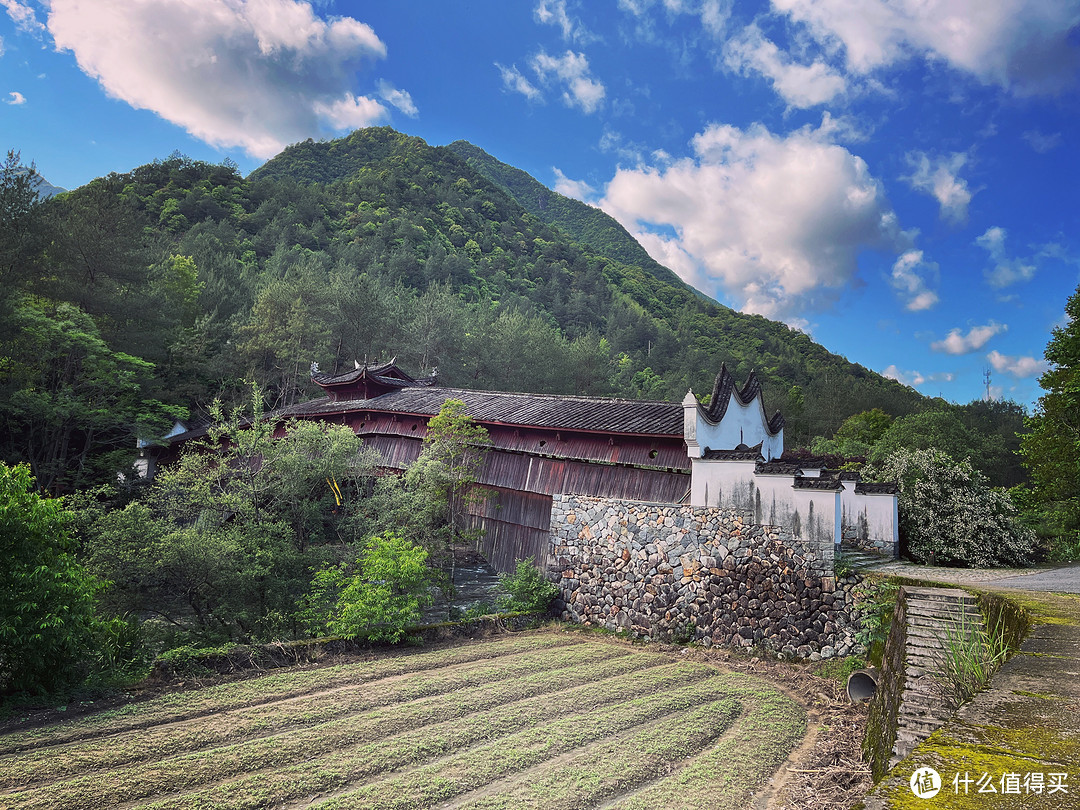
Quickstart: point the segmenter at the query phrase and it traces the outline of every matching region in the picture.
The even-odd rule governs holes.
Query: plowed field
[[[754,677],[578,634],[540,631],[307,671],[283,671],[242,681],[172,693],[68,722],[0,735],[0,808],[67,808],[338,808],[742,808],[805,735],[805,710],[772,685]]]

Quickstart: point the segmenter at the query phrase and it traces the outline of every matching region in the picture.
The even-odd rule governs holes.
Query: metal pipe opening
[[[847,681],[847,692],[849,699],[852,703],[860,703],[870,700],[876,694],[880,672],[874,667],[864,669],[855,671],[850,674]]]

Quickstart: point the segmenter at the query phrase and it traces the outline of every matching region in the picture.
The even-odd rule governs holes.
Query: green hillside
[[[849,362],[787,326],[708,302],[646,256],[607,216],[548,191],[546,220],[533,214],[480,170],[479,149],[436,147],[386,128],[371,128],[334,141],[297,143],[244,179],[231,165],[209,165],[177,156],[99,180],[46,201],[15,206],[3,236],[0,337],[9,349],[0,379],[0,457],[33,460],[39,480],[72,483],[101,476],[117,465],[108,452],[130,455],[135,436],[169,428],[175,415],[200,416],[214,399],[240,400],[250,379],[261,384],[271,408],[321,393],[309,380],[312,362],[325,372],[352,367],[354,361],[394,358],[417,374],[436,367],[444,384],[466,387],[680,400],[688,388],[706,395],[722,362],[742,380],[754,369],[764,382],[766,405],[786,412],[788,442],[806,444],[815,435],[829,436],[846,416],[877,406],[895,415],[919,409],[927,401],[914,391]],[[506,168],[515,188],[537,190],[530,177]],[[15,193],[27,183],[6,174],[1,181]],[[502,164],[486,159],[485,173]]]
[[[660,280],[678,286],[687,286],[672,271],[656,262],[634,238],[613,218],[599,209],[555,192],[542,184],[526,172],[504,163],[469,142],[458,140],[447,147],[465,159],[469,165],[504,191],[527,211],[541,221],[559,228],[573,239],[587,246],[594,251],[622,263],[642,268]]]

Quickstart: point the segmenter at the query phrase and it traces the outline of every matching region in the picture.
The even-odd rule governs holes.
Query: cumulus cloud
[[[539,89],[528,80],[515,65],[507,67],[495,62],[495,67],[499,70],[505,88],[523,95],[530,100],[542,100],[542,95]]]
[[[832,140],[829,126],[806,127],[786,135],[774,134],[760,124],[744,129],[714,123],[692,140],[695,156],[654,166],[620,167],[607,188],[601,207],[631,231],[653,256],[695,286],[714,295],[721,291],[745,311],[794,322],[800,312],[830,303],[841,289],[856,281],[858,252],[870,247],[901,250],[905,241],[882,187],[863,160]]]
[[[1009,374],[1017,378],[1031,378],[1040,376],[1048,370],[1049,365],[1047,361],[1028,356],[1010,356],[1001,354],[996,349],[987,354],[987,359],[997,371]]]
[[[756,72],[770,79],[777,93],[781,95],[790,107],[807,108],[826,103],[845,92],[846,80],[822,61],[816,61],[809,65],[797,64],[771,41],[765,37],[756,25],[750,25],[726,43],[725,50],[725,63],[730,69],[746,74]]]
[[[921,311],[929,309],[936,305],[939,300],[938,294],[928,286],[928,277],[937,278],[939,269],[937,264],[925,260],[923,251],[912,249],[903,252],[893,265],[890,283],[900,294],[906,298],[905,307],[908,311]]]
[[[5,99],[5,103],[13,106],[25,104],[26,98],[19,91],[12,91],[8,93],[8,98]]]
[[[561,56],[552,56],[542,51],[534,57],[531,64],[535,72],[542,82],[549,83],[558,80],[564,88],[563,99],[567,105],[580,107],[587,114],[595,112],[602,105],[606,92],[604,85],[591,77],[588,61],[584,54],[568,50]]]
[[[805,26],[811,35],[827,48],[842,47],[849,71],[864,74],[917,55],[943,62],[988,84],[997,84],[1021,94],[1059,92],[1074,81],[1080,57],[1072,32],[1080,21],[1080,5],[1074,0],[897,0],[861,0],[856,5],[849,0],[772,0],[773,8]]]
[[[87,3],[76,0],[51,0],[47,25],[58,49],[72,51],[82,71],[98,80],[108,94],[141,109],[147,109],[180,126],[199,139],[219,146],[239,146],[255,157],[271,157],[289,143],[332,130],[369,125],[384,118],[387,111],[378,101],[351,93],[355,71],[363,62],[385,56],[387,50],[370,26],[346,16],[325,20],[316,15],[309,3],[298,0],[165,0],[135,4],[113,0]]]
[[[954,153],[948,156],[932,157],[926,153],[916,151],[907,154],[906,159],[912,170],[912,174],[904,178],[914,189],[932,195],[939,202],[941,218],[953,224],[962,224],[967,220],[968,208],[972,195],[965,180],[958,176],[968,159],[967,153]]]
[[[975,243],[987,251],[993,264],[992,268],[986,270],[985,275],[991,287],[1000,289],[1018,282],[1030,280],[1035,274],[1036,266],[1028,260],[1017,258],[1011,258],[1006,254],[1005,243],[1007,232],[1004,228],[995,226],[987,229],[982,235],[976,238]]]
[[[557,193],[583,201],[594,195],[596,190],[591,185],[584,181],[580,180],[574,180],[568,177],[557,167],[553,167],[553,171],[556,179],[554,189]]]
[[[972,327],[965,336],[961,328],[953,328],[943,340],[932,342],[930,348],[934,351],[957,355],[970,353],[981,349],[992,337],[1007,330],[1007,325],[992,321],[986,325]]]
[[[384,80],[380,80],[377,85],[378,95],[386,102],[407,116],[414,117],[418,116],[418,110],[410,95],[407,91],[396,88],[392,85]]]
[[[37,18],[32,8],[15,0],[0,0],[0,4],[6,11],[18,30],[38,36],[44,33],[45,27]]]

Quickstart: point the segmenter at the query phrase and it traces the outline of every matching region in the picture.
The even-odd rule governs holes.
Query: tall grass
[[[1006,623],[1000,614],[987,630],[980,614],[971,615],[963,608],[959,623],[945,626],[938,636],[943,652],[941,671],[936,677],[946,696],[960,706],[988,685],[994,673],[1009,656],[1011,650]]]

